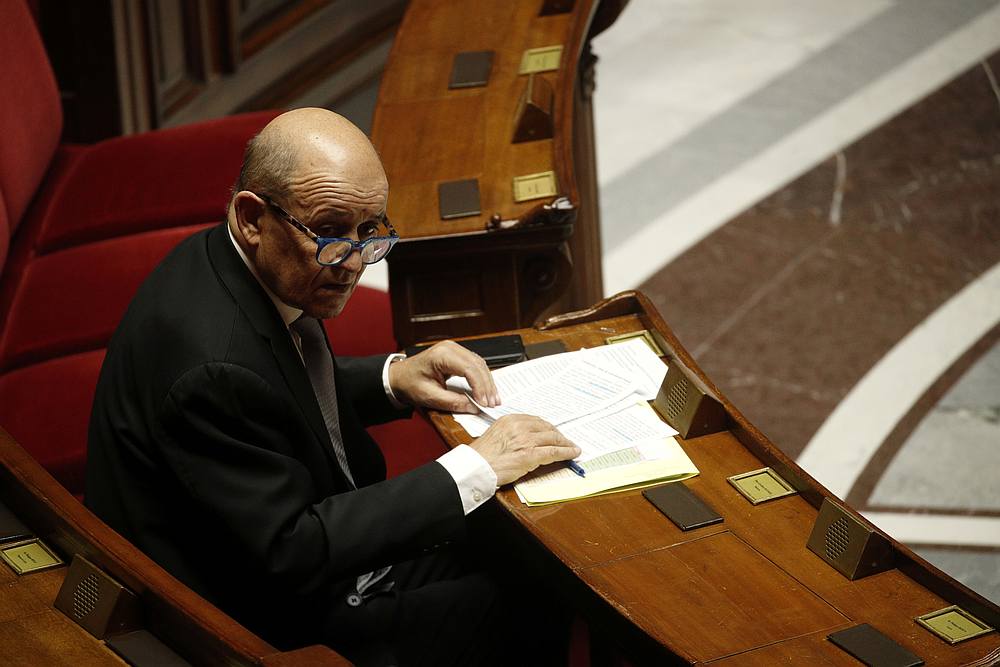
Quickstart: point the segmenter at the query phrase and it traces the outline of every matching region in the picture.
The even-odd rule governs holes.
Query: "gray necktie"
[[[332,445],[337,461],[352,487],[356,486],[350,471],[340,429],[332,356],[328,350],[323,332],[319,321],[312,317],[302,316],[289,326],[300,335],[303,360],[329,434]]]
[[[320,323],[314,318],[302,315],[289,326],[300,336],[303,361],[327,428],[337,461],[352,487],[356,488],[348,463],[340,429],[333,364]],[[348,596],[347,601],[351,606],[359,606],[368,589],[375,589],[371,592],[390,590],[394,582],[384,580],[391,568],[387,566],[358,577],[356,585],[356,592]]]

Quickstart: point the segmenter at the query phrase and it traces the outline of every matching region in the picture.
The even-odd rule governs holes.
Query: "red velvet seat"
[[[43,254],[71,245],[171,226],[194,224],[223,219],[230,189],[241,164],[243,149],[248,139],[274,116],[273,111],[233,116],[149,133],[111,139],[86,148],[75,155],[69,173],[62,179],[61,186],[48,191],[42,200],[34,202],[32,213],[39,218],[40,232],[35,248]]]
[[[82,495],[84,488],[87,427],[98,376],[106,351],[102,348],[82,353],[60,356],[0,375],[0,424],[47,470],[68,489],[76,495]]]
[[[147,275],[179,241],[207,225],[193,225],[129,235],[94,243],[90,243],[35,257],[25,268],[17,283],[9,312],[9,320],[0,339],[0,369],[8,369],[60,355],[103,347],[113,332],[133,295]]]
[[[245,143],[278,112],[244,114],[170,129],[112,139],[89,146],[59,145],[62,121],[58,90],[32,17],[22,0],[0,3],[0,174],[0,425],[73,493],[83,494],[87,423],[104,347],[139,284],[160,259],[183,238],[223,218],[231,184],[237,175]],[[388,295],[360,287],[341,317],[326,324],[334,350],[343,356],[394,351]],[[398,473],[441,454],[445,446],[426,422],[417,417],[378,429],[391,473]]]

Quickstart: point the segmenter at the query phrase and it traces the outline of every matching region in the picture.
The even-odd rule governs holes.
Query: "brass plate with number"
[[[769,467],[747,472],[732,476],[727,479],[741,495],[754,505],[767,501],[795,494],[796,490],[770,468]]]
[[[655,341],[648,330],[643,329],[637,331],[611,336],[605,339],[605,344],[612,344],[626,342],[634,338],[642,338],[650,348],[657,356],[662,357],[666,355]]]
[[[63,564],[62,560],[37,538],[35,538],[3,547],[0,551],[0,557],[19,575],[46,569]]]
[[[955,644],[994,631],[994,629],[957,605],[953,605],[943,609],[919,616],[913,620],[950,644]]]
[[[557,186],[554,171],[548,171],[514,177],[513,182],[513,192],[515,202],[520,202],[557,195]]]
[[[560,63],[563,45],[552,45],[554,46],[540,47],[525,50],[522,57],[518,73],[524,75],[539,72],[558,70]]]

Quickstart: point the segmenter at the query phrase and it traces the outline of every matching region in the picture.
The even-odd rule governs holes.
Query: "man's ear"
[[[259,243],[260,237],[260,228],[266,207],[265,203],[253,193],[245,190],[237,193],[233,199],[234,214],[237,226],[243,237],[250,246],[255,249]]]

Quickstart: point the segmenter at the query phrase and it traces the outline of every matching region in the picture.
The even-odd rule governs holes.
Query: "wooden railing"
[[[195,665],[259,665],[304,664],[335,667],[351,664],[329,648],[318,646],[281,653],[184,585],[96,517],[27,454],[7,433],[0,428],[0,502],[7,506],[30,530],[68,564],[75,555],[81,555],[138,597],[142,627],[179,655]],[[41,659],[47,646],[59,652],[106,655],[109,664],[118,664],[108,649],[59,611],[53,612],[52,605],[67,568],[22,575],[9,586],[0,587],[0,608],[14,609],[27,592],[36,597],[41,589],[43,607],[1,617],[0,626],[9,625],[9,631],[4,632],[4,650],[28,660],[34,655]],[[35,615],[40,623],[58,623],[59,632],[36,632],[31,624]],[[38,585],[35,578],[46,580]]]

